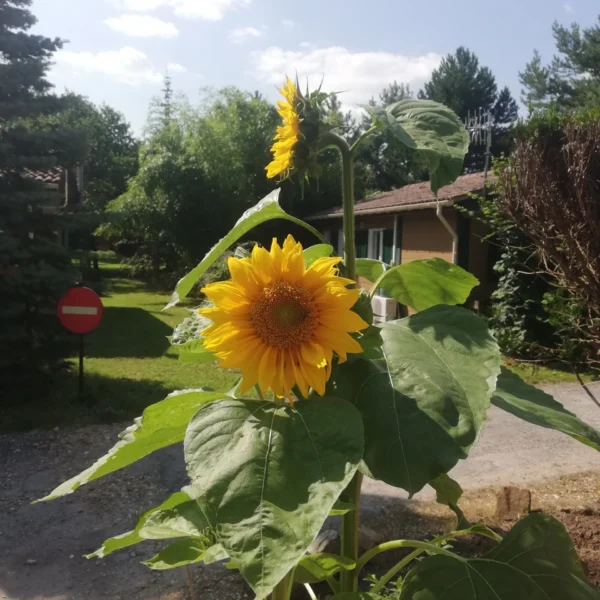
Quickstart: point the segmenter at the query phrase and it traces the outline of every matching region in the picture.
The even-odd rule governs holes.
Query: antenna
[[[472,113],[469,111],[465,120],[465,127],[469,134],[471,142],[478,145],[485,145],[486,149],[485,154],[485,164],[484,175],[486,182],[488,173],[491,155],[492,136],[493,126],[493,118],[489,110],[486,111],[481,107]]]

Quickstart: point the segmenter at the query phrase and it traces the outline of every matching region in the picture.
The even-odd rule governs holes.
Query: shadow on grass
[[[55,374],[49,394],[36,394],[28,393],[26,397],[16,398],[9,404],[0,405],[0,431],[26,430],[76,424],[106,423],[130,420],[141,415],[146,407],[165,398],[172,391],[159,382],[122,377],[116,378],[93,374],[86,375],[84,382],[84,391],[81,397],[78,393],[78,372],[74,369]]]
[[[141,308],[125,307],[105,307],[102,322],[99,327],[86,338],[85,356],[99,358],[144,358],[159,357],[163,355],[169,347],[167,336],[172,335],[172,328],[159,319],[151,315],[148,311]]]

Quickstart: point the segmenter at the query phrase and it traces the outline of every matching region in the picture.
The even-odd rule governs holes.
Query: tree
[[[108,206],[112,221],[100,229],[104,235],[121,239],[121,248],[130,247],[135,253],[135,263],[150,274],[164,274],[173,279],[199,260],[213,244],[229,230],[236,217],[273,189],[273,183],[265,177],[265,167],[270,159],[270,148],[278,118],[273,106],[265,101],[248,95],[234,88],[226,88],[209,96],[199,109],[190,109],[184,112],[174,111],[172,118],[145,140],[140,149],[140,168],[123,195]]]
[[[25,177],[25,169],[36,171],[62,166],[72,166],[81,147],[80,140],[69,130],[62,128],[44,128],[39,125],[40,116],[53,115],[62,108],[62,101],[50,93],[52,85],[45,78],[53,52],[62,47],[62,41],[28,33],[37,20],[28,9],[32,0],[0,0],[0,140],[0,298],[0,365],[4,381],[26,374],[31,382],[31,371],[39,367],[53,366],[63,358],[66,348],[58,342],[59,326],[55,315],[56,303],[73,279],[69,257],[56,238],[62,227],[59,210],[49,208],[48,204],[58,205],[58,195]]]
[[[498,209],[531,241],[539,261],[538,271],[556,290],[547,303],[553,324],[561,326],[559,349],[573,361],[600,368],[600,270],[598,263],[600,246],[600,110],[586,111],[561,117],[554,112],[535,117],[519,135],[508,169],[501,174],[501,191],[497,199]]]
[[[510,129],[516,122],[518,115],[518,107],[507,86],[499,91],[494,75],[489,68],[480,66],[477,56],[469,50],[460,46],[454,54],[450,54],[443,59],[438,69],[433,71],[431,79],[419,93],[419,97],[433,100],[444,104],[449,107],[464,121],[469,113],[474,114],[481,108],[491,113],[493,120],[492,145],[492,153],[495,157],[509,149]],[[470,172],[483,170],[485,161],[485,148],[472,146],[465,160],[465,170]]]
[[[122,113],[105,104],[97,106],[84,97],[73,93],[67,93],[62,98],[65,109],[46,120],[51,127],[73,129],[78,131],[84,142],[84,148],[81,159],[84,168],[85,186],[84,207],[90,210],[103,211],[108,202],[120,196],[126,189],[127,182],[138,170],[138,144],[128,123]]]
[[[576,22],[569,27],[562,26],[556,20],[553,25],[553,33],[558,53],[548,66],[544,67],[540,53],[535,49],[533,59],[527,64],[523,72],[519,73],[520,81],[523,86],[522,99],[529,107],[530,113],[543,111],[551,107],[561,110],[598,106],[600,102],[600,15],[598,24],[582,30]]]

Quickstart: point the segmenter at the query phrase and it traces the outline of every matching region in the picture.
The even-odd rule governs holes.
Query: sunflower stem
[[[354,173],[353,154],[346,140],[332,131],[328,131],[321,136],[319,146],[321,150],[330,147],[336,147],[340,151],[342,163],[343,207],[344,262],[345,268],[345,276],[350,279],[355,279],[355,262],[354,207]]]
[[[359,544],[359,507],[363,475],[357,472],[343,494],[344,501],[354,504],[357,507],[342,516],[341,541],[341,555],[355,562],[358,560]],[[340,575],[340,587],[342,592],[356,592],[358,588],[358,580],[359,570],[355,568],[354,570],[342,571]]]
[[[343,224],[345,276],[349,279],[356,280],[355,232],[354,201],[354,156],[346,140],[333,132],[329,131],[322,135],[320,142],[321,149],[334,146],[340,151],[342,163],[343,205]],[[356,505],[355,509],[342,516],[341,541],[341,554],[345,557],[357,562],[358,556],[359,508],[363,475],[357,472],[350,483],[341,496],[344,501]],[[342,571],[340,578],[340,587],[342,592],[353,592],[358,590],[358,569],[350,571]]]

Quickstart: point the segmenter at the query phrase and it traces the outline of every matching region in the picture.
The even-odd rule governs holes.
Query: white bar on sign
[[[62,314],[85,315],[98,315],[98,309],[94,307],[70,306],[62,306]]]

